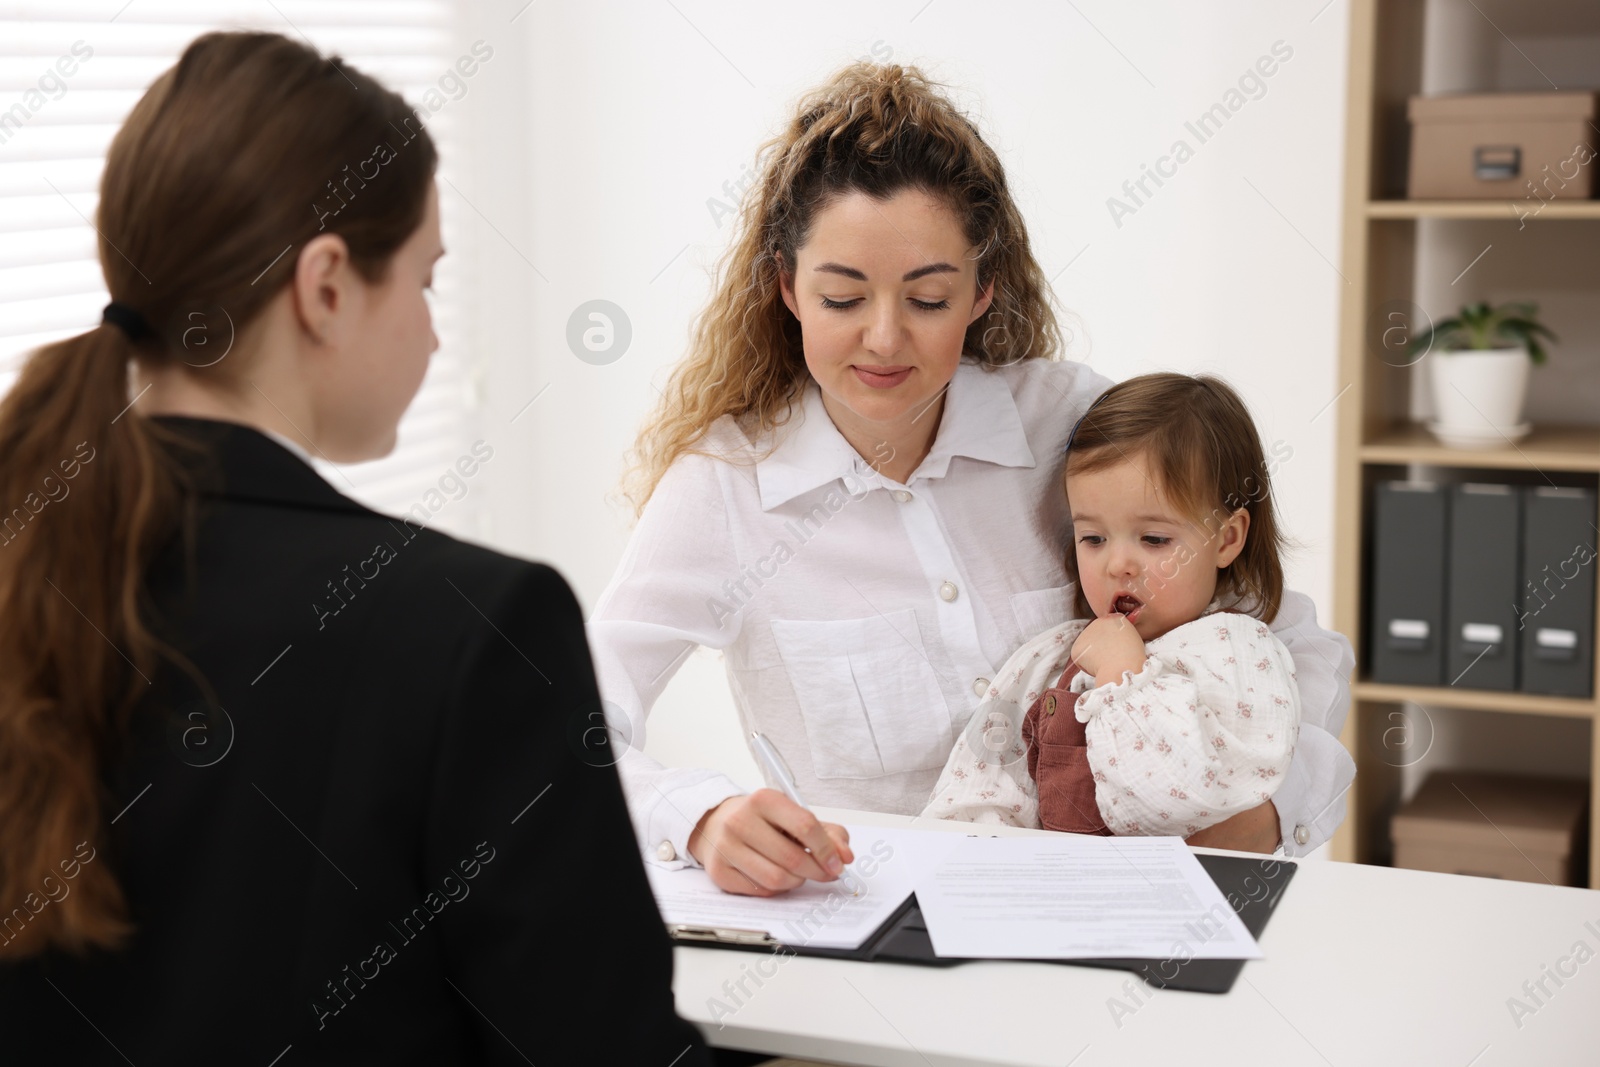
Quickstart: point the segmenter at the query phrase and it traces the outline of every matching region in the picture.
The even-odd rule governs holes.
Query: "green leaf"
[[[1487,301],[1480,300],[1463,305],[1457,318],[1441,320],[1426,338],[1446,351],[1457,350],[1487,350],[1509,341],[1526,348],[1531,361],[1537,364],[1545,362],[1546,352],[1539,342],[1540,337],[1553,342],[1559,340],[1549,329],[1537,321],[1538,305],[1532,301],[1507,302],[1491,308]],[[1414,348],[1420,348],[1424,339],[1420,338]]]
[[[1448,318],[1439,321],[1430,329],[1416,336],[1408,347],[1413,354],[1428,351],[1436,345],[1442,348],[1449,348],[1449,338],[1461,327],[1457,318]]]

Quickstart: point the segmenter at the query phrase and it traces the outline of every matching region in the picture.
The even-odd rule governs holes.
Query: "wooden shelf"
[[[1476,200],[1410,200],[1383,193],[1405,187],[1409,150],[1408,105],[1413,97],[1435,92],[1423,75],[1429,54],[1451,56],[1448,79],[1481,92],[1503,87],[1493,60],[1501,44],[1525,36],[1571,39],[1600,36],[1600,5],[1591,0],[1477,0],[1470,6],[1415,0],[1350,0],[1345,163],[1340,273],[1348,284],[1341,307],[1339,380],[1350,395],[1338,407],[1335,511],[1334,624],[1362,652],[1370,611],[1370,485],[1380,465],[1412,464],[1521,483],[1545,471],[1553,482],[1593,484],[1600,467],[1600,426],[1540,425],[1523,440],[1483,451],[1448,447],[1407,418],[1418,373],[1384,366],[1373,357],[1371,338],[1374,312],[1401,299],[1433,300],[1490,237],[1474,229],[1510,235],[1533,223],[1554,222],[1506,243],[1494,235],[1498,271],[1488,289],[1559,291],[1563,300],[1596,295],[1591,258],[1596,228],[1572,222],[1600,222],[1600,200],[1534,199],[1520,181],[1501,198]],[[1423,767],[1383,759],[1395,706],[1406,702],[1428,709],[1443,730],[1453,708],[1587,721],[1590,804],[1588,885],[1600,888],[1600,701],[1445,686],[1423,687],[1356,681],[1341,740],[1358,764],[1347,815],[1332,842],[1334,859],[1379,862],[1387,855],[1392,813]],[[1586,84],[1600,75],[1592,48],[1582,61]],[[1479,224],[1437,227],[1415,225],[1429,219]],[[1593,337],[1592,314],[1581,334]],[[1451,271],[1436,260],[1444,248]],[[1589,418],[1571,406],[1569,419]]]
[[[1380,702],[1407,702],[1435,708],[1453,708],[1564,717],[1593,718],[1600,716],[1600,705],[1593,699],[1548,696],[1518,692],[1446,687],[1409,686],[1366,681],[1352,683],[1352,694],[1356,699]]]
[[[1520,197],[1501,200],[1476,201],[1422,200],[1389,200],[1367,201],[1366,216],[1372,219],[1444,219],[1495,220],[1512,222],[1554,219],[1573,219],[1600,220],[1600,200],[1527,200]]]
[[[1419,424],[1402,424],[1360,445],[1360,459],[1366,463],[1411,463],[1447,467],[1600,472],[1600,426],[1538,426],[1522,440],[1491,449],[1463,449],[1446,446]]]

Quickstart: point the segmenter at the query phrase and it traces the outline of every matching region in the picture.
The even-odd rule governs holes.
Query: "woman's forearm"
[[[1255,807],[1239,812],[1225,820],[1203,829],[1185,839],[1188,845],[1262,853],[1273,853],[1281,842],[1278,812],[1272,800],[1268,800]]]

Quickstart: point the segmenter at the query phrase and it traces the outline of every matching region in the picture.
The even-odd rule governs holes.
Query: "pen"
[[[758,730],[751,733],[751,744],[769,780],[775,782],[779,790],[795,804],[808,811],[810,807],[801,797],[785,762],[775,747]],[[839,878],[854,895],[860,896],[866,884],[850,865],[846,863]],[[812,850],[805,848],[809,855]]]

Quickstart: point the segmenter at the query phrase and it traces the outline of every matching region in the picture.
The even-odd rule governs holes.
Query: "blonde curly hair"
[[[957,218],[970,245],[977,248],[978,291],[994,281],[995,293],[988,311],[967,327],[962,354],[993,368],[1032,358],[1060,359],[1063,336],[1051,306],[1049,283],[1032,253],[1023,218],[1012,198],[1001,163],[970,120],[918,68],[861,61],[843,68],[821,87],[803,97],[785,131],[761,145],[756,154],[757,183],[740,207],[732,243],[718,263],[712,298],[693,328],[691,351],[676,367],[656,408],[637,437],[622,490],[639,515],[672,462],[685,453],[702,452],[698,441],[720,416],[732,415],[753,438],[781,426],[809,377],[803,355],[800,325],[782,300],[779,265],[793,265],[819,211],[853,191],[880,201],[911,188],[941,199]]]

